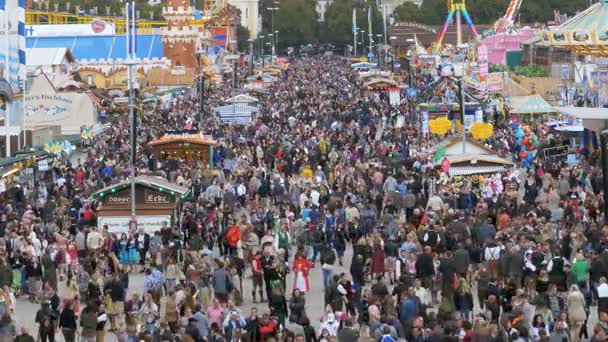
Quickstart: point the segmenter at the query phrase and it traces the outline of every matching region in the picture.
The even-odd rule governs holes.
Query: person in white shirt
[[[416,296],[420,301],[422,305],[424,310],[432,306],[432,296],[428,289],[424,287],[422,287],[422,283],[420,279],[416,279],[415,283],[415,287],[414,291]]]
[[[313,188],[310,193],[311,201],[314,206],[319,207],[320,203],[320,192],[316,189],[318,188]]]
[[[340,324],[339,323],[335,318],[335,317],[334,313],[328,313],[325,320],[320,324],[319,329],[319,336],[323,330],[327,330],[329,334],[329,336],[333,337],[337,336],[338,329]]]
[[[601,277],[599,281],[599,285],[597,286],[598,304],[598,317],[601,312],[608,312],[608,281],[606,277]]]

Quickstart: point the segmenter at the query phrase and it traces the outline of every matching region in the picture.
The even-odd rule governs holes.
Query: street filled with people
[[[238,80],[216,84],[205,90],[203,122],[196,122],[201,105],[197,97],[179,93],[169,101],[143,104],[138,114],[136,174],[154,176],[191,189],[179,218],[155,233],[140,229],[116,235],[96,222],[99,199],[91,196],[96,190],[130,179],[129,118],[108,116],[109,127],[81,158],[56,163],[50,178],[37,181],[34,187],[16,186],[5,193],[0,205],[0,341],[381,341],[607,341],[608,325],[608,231],[604,223],[603,181],[598,151],[581,148],[577,165],[539,153],[532,159],[521,153],[521,146],[534,142],[539,150],[562,145],[562,137],[540,122],[516,125],[496,114],[493,135],[482,144],[515,164],[500,174],[450,176],[449,165],[435,166],[434,148],[446,137],[424,131],[415,110],[416,97],[403,97],[399,105],[391,105],[385,93],[368,91],[348,59],[330,56],[292,57],[287,68],[259,99],[260,111],[250,125],[224,124],[211,110],[238,93],[251,69],[246,64],[239,69]],[[167,132],[194,128],[219,141],[210,164],[198,159],[161,159],[146,144]],[[37,304],[35,316],[20,313],[25,301]],[[427,77],[413,80],[418,85],[428,81]]]

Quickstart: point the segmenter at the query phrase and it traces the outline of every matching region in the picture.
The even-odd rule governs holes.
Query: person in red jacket
[[[271,319],[269,314],[265,313],[260,321],[259,326],[260,334],[261,336],[261,340],[264,340],[269,337],[276,337],[277,335],[277,325],[275,321]]]
[[[238,225],[234,224],[228,228],[228,229],[226,233],[226,238],[227,244],[229,248],[229,255],[236,255],[236,251],[237,249],[238,243],[241,239],[241,231]]]

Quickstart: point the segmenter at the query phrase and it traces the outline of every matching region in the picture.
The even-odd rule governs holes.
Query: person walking
[[[212,276],[212,283],[216,299],[222,303],[227,303],[230,294],[233,288],[232,277],[229,271],[224,267],[224,263],[220,260],[216,260],[217,267]]]
[[[572,285],[568,294],[567,299],[567,308],[568,318],[570,322],[570,329],[571,341],[579,341],[579,335],[582,327],[587,318],[586,305],[585,299],[583,294],[579,289],[578,285]]]
[[[55,332],[57,321],[57,317],[51,308],[49,301],[43,301],[40,308],[37,312],[35,318],[35,322],[39,324],[38,334],[38,338],[40,342],[55,342]]]
[[[64,337],[65,342],[75,342],[76,340],[77,318],[72,308],[72,303],[70,299],[64,303],[63,311],[62,309],[59,319],[59,327],[61,330]]]
[[[91,305],[87,305],[81,313],[80,321],[80,325],[82,329],[80,341],[83,342],[96,342],[97,338],[97,332],[98,320],[97,322],[98,315],[97,310]]]

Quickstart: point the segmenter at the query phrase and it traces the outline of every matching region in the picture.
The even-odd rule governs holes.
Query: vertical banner
[[[486,45],[485,44],[481,44],[478,48],[478,58],[479,72],[481,76],[485,76],[487,75],[489,71],[488,60],[488,50]]]
[[[399,105],[401,100],[400,97],[400,88],[390,88],[388,89],[389,93],[389,101],[392,106],[397,106]]]
[[[483,122],[483,110],[479,109],[478,108],[475,112],[474,119],[475,122]]]
[[[25,0],[0,0],[0,77],[6,80],[11,86],[14,95],[19,94],[24,92],[26,76],[25,31]],[[9,116],[5,122],[5,126],[21,127],[23,124],[23,100],[9,101],[6,105],[6,112]]]
[[[428,111],[423,111],[422,114],[422,128],[423,134],[426,138],[429,134],[429,115]]]
[[[358,55],[357,54],[357,32],[356,13],[356,8],[353,8],[352,19],[352,24],[353,42],[354,56]]]

